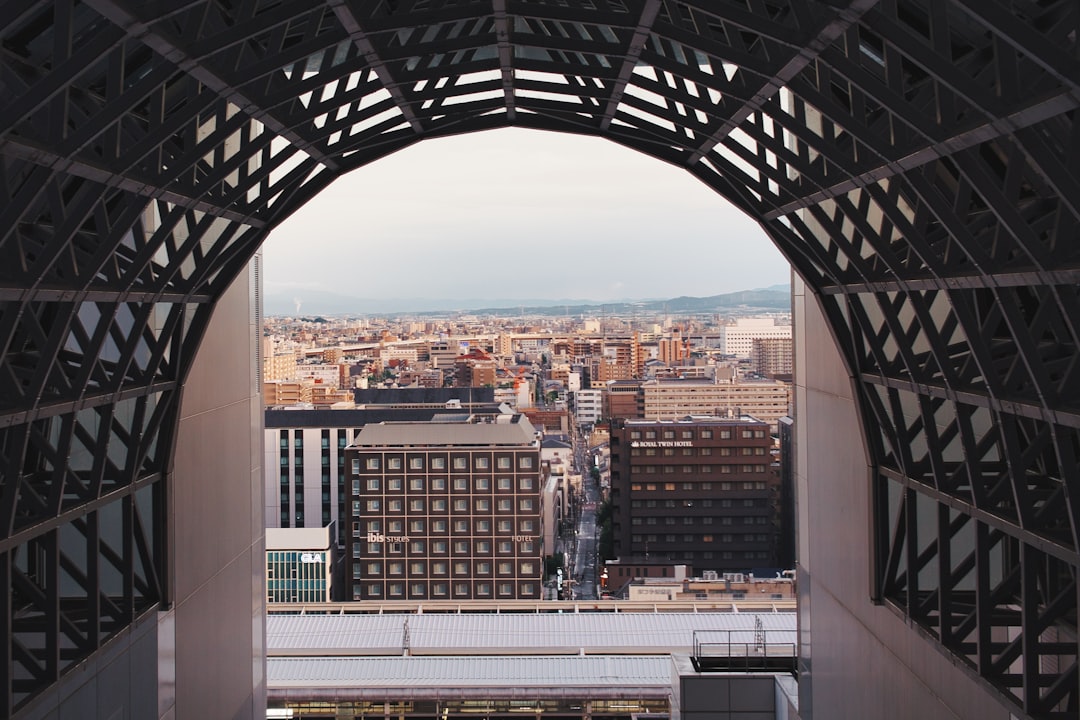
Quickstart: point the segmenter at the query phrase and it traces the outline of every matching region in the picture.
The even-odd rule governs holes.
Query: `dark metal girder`
[[[513,49],[511,42],[512,29],[507,10],[507,0],[492,0],[492,5],[498,51],[498,55],[502,89],[504,95],[507,119],[512,122],[516,117],[516,112],[514,90],[515,83]]]
[[[318,158],[320,162],[333,170],[339,169],[335,159],[320,154],[310,141],[300,135],[287,124],[279,120],[212,70],[202,64],[185,49],[176,45],[172,41],[157,33],[133,11],[127,8],[118,0],[86,0],[88,5],[122,29],[129,36],[142,42],[184,71],[233,104],[250,117],[257,120],[279,136],[288,139],[295,148],[301,149]]]
[[[877,4],[880,0],[852,0],[843,8],[818,32],[817,36],[796,53],[770,80],[758,89],[750,100],[724,122],[719,130],[711,134],[707,141],[701,144],[687,160],[688,165],[695,164],[711,150],[720,143],[751,114],[760,110],[765,103],[785,86],[855,22]]]
[[[1069,92],[1045,99],[1001,117],[990,119],[973,128],[961,131],[942,141],[926,145],[893,160],[883,156],[883,161],[877,166],[796,200],[768,213],[766,219],[773,219],[840,196],[855,189],[879,182],[884,179],[902,175],[961,150],[968,149],[989,141],[1016,134],[1021,130],[1035,125],[1048,119],[1080,108],[1080,94]]]
[[[383,85],[393,98],[406,119],[418,135],[424,135],[424,127],[407,102],[403,91],[394,81],[392,74],[384,61],[352,12],[345,0],[326,0],[328,4],[351,39],[367,60],[370,67],[379,78]]]
[[[258,227],[262,226],[259,220],[213,203],[178,193],[169,186],[157,186],[156,181],[139,177],[137,173],[112,170],[92,164],[83,159],[58,156],[47,149],[30,145],[26,140],[0,139],[0,155],[4,155],[48,168],[56,172],[61,172],[99,183],[106,187],[114,187],[137,195],[162,199],[174,204]]]

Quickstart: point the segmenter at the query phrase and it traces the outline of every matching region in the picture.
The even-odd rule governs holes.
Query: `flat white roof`
[[[535,430],[525,417],[515,417],[515,422],[480,423],[466,422],[452,423],[404,422],[396,423],[388,422],[367,424],[356,436],[351,447],[363,449],[394,448],[402,446],[427,447],[461,446],[466,447],[503,446],[534,446]]]
[[[331,543],[330,526],[322,528],[266,528],[265,533],[266,550],[329,550]]]
[[[667,695],[671,690],[673,666],[671,658],[665,655],[637,656],[492,657],[343,657],[267,658],[267,690],[307,690],[313,688],[347,688],[351,698],[357,689],[372,697],[386,696],[388,690],[425,689],[444,689],[447,696],[462,696],[461,690],[501,688],[518,692],[539,689],[558,689],[572,696],[582,695],[582,689],[603,688],[605,696],[612,696],[612,689],[633,689],[650,697]]]
[[[757,629],[764,631],[768,644],[797,644],[795,613],[710,612],[680,613],[567,613],[481,614],[477,613],[318,615],[271,615],[267,617],[267,649],[269,656],[402,656],[407,629],[409,653],[414,656],[539,656],[593,654],[598,655],[693,654],[696,632],[698,642],[754,644]]]

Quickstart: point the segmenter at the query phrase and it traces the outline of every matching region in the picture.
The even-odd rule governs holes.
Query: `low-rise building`
[[[333,581],[335,562],[336,532],[332,524],[323,528],[267,528],[265,532],[266,554],[266,579],[267,599],[268,603],[316,603],[337,600]]]

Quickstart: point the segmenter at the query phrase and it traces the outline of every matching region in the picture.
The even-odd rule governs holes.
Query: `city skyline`
[[[410,301],[402,310],[424,309],[424,302],[489,298],[608,302],[630,299],[712,295],[787,283],[790,267],[755,222],[688,173],[617,145],[592,138],[520,129],[503,129],[424,142],[378,161],[335,182],[278,227],[264,245],[264,273],[267,296],[288,296],[318,312],[309,299],[327,292],[359,298]],[[373,261],[408,272],[365,273],[365,285],[358,284],[359,271]],[[666,273],[655,273],[657,256],[686,260]]]

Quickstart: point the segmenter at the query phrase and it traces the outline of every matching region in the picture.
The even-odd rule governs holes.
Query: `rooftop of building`
[[[267,617],[267,650],[269,656],[401,656],[407,639],[408,651],[414,655],[494,656],[498,655],[553,656],[693,653],[700,642],[754,643],[756,633],[766,633],[770,643],[796,644],[796,614],[792,612],[573,612],[568,604],[566,613],[412,613],[295,615],[272,614]]]
[[[496,418],[471,416],[459,418],[456,422],[444,417],[437,422],[382,422],[365,425],[353,441],[352,447],[361,448],[410,446],[415,447],[445,447],[536,446],[536,431],[527,418],[519,413]]]
[[[654,388],[660,386],[728,387],[742,385],[780,386],[788,384],[773,378],[756,378],[743,376],[729,380],[720,380],[716,381],[694,377],[652,377],[638,382],[644,388]]]
[[[355,389],[353,393],[356,404],[372,405],[423,404],[440,405],[452,400],[458,400],[463,404],[494,403],[494,388],[476,387],[478,388],[391,388]]]
[[[457,407],[405,408],[378,408],[314,409],[309,407],[287,406],[273,406],[264,411],[265,428],[330,427],[360,427],[370,423],[389,422],[432,422],[445,415],[458,416],[462,414],[462,409]],[[486,413],[493,415],[501,413],[500,406],[493,404],[487,404],[479,408],[474,406],[470,411],[473,415]]]
[[[266,550],[304,550],[327,549],[331,548],[333,525],[321,528],[265,528],[265,544]]]
[[[456,656],[341,657],[269,657],[267,664],[267,686],[275,690],[322,688],[348,689],[350,697],[357,698],[356,691],[366,691],[373,698],[381,699],[390,691],[409,691],[410,696],[443,694],[472,688],[487,691],[495,688],[541,690],[580,697],[600,691],[603,697],[617,697],[616,687],[633,690],[638,694],[665,696],[671,691],[672,659],[666,655],[574,656],[551,657],[499,655],[463,658]]]
[[[671,419],[647,419],[635,418],[625,419],[623,422],[626,427],[688,425],[736,425],[755,424],[768,425],[768,423],[750,415],[741,415],[737,417],[723,417],[707,415],[688,415],[683,417]]]

